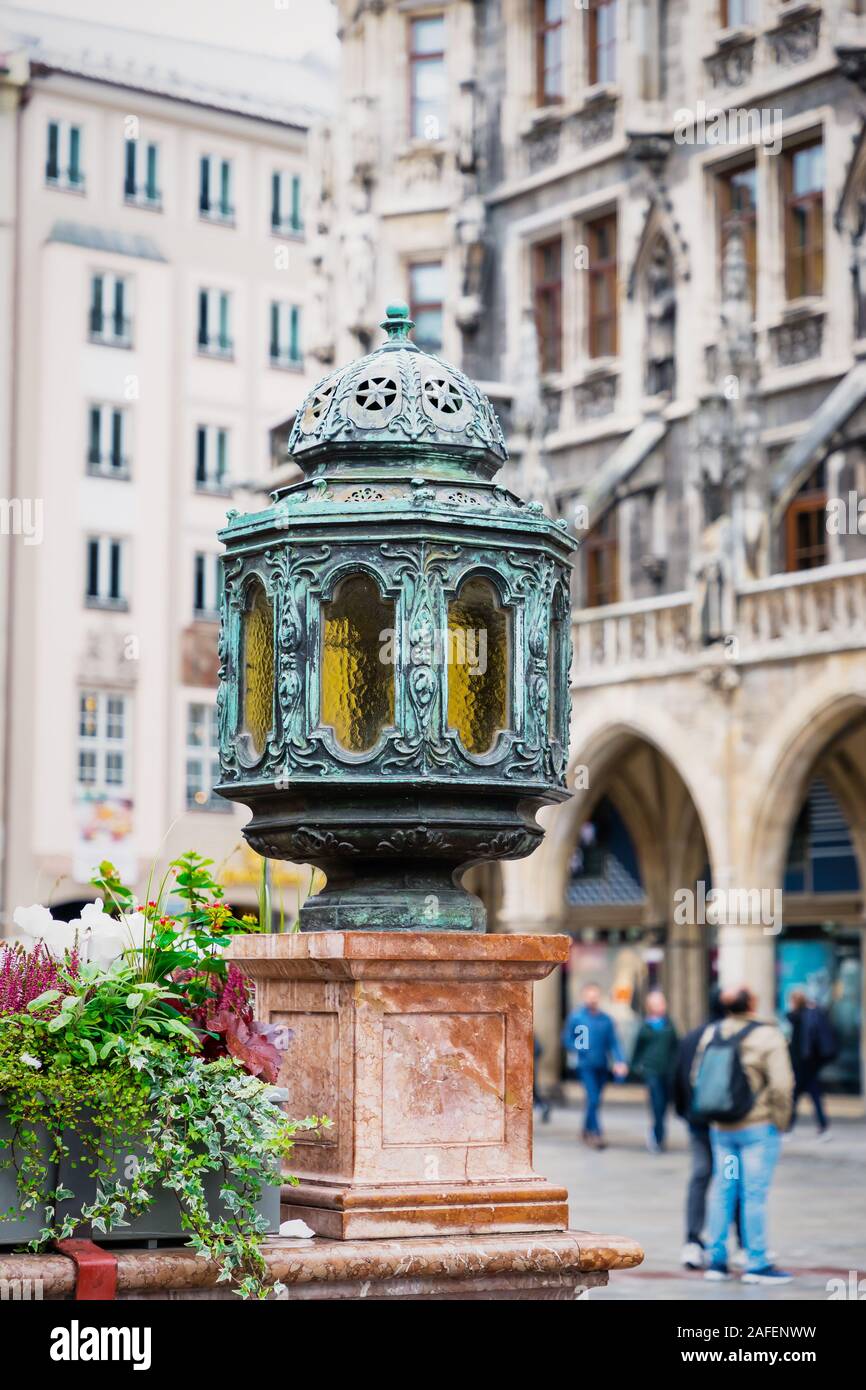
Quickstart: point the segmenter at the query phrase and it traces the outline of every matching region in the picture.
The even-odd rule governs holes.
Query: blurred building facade
[[[229,507],[251,507],[250,491],[271,485],[272,433],[312,384],[304,347],[309,303],[307,224],[310,148],[332,87],[329,73],[185,42],[7,10],[0,94],[2,177],[2,488],[8,523],[14,501],[34,524],[31,536],[4,534],[5,696],[6,712],[2,907],[7,925],[16,904],[50,900],[58,913],[76,916],[93,864],[107,856],[143,888],[152,861],[194,848],[219,863],[232,856],[225,881],[238,901],[254,901],[258,867],[250,851],[237,850],[243,815],[211,792],[218,770],[215,723],[219,528]]]
[[[558,1073],[560,1018],[586,978],[601,982],[627,1038],[649,986],[661,982],[683,1027],[703,1018],[712,983],[752,982],[765,1009],[785,1010],[792,987],[804,986],[831,1008],[843,1045],[831,1079],[855,1090],[862,1075],[864,886],[866,879],[866,520],[858,525],[866,478],[866,26],[861,0],[783,3],[767,0],[429,0],[339,0],[342,31],[341,109],[317,194],[322,298],[332,297],[334,332],[321,368],[369,347],[381,304],[403,293],[417,323],[415,338],[460,365],[493,396],[508,434],[515,484],[572,521],[583,540],[574,580],[573,800],[548,814],[545,846],[485,884],[500,931],[569,931],[575,944],[566,976],[539,987],[538,1027],[549,1077]],[[726,892],[727,922],[701,906],[710,890]]]

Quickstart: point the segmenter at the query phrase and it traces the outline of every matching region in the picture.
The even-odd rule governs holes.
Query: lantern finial
[[[409,316],[409,310],[408,305],[402,302],[395,302],[386,306],[386,319],[382,321],[380,325],[386,332],[391,342],[409,342],[408,334],[415,325]]]

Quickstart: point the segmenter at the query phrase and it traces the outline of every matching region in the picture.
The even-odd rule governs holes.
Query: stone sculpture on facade
[[[676,294],[671,253],[664,238],[660,235],[654,243],[646,277],[647,288],[646,325],[647,353],[647,391],[650,396],[674,395],[675,382]]]

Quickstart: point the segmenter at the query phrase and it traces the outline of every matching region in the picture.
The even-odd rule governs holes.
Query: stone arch
[[[711,869],[721,858],[721,827],[714,825],[710,809],[703,806],[703,798],[682,755],[682,740],[674,727],[666,728],[662,719],[654,715],[652,726],[634,715],[600,723],[596,730],[588,731],[583,743],[570,761],[568,783],[574,787],[577,771],[584,767],[589,771],[588,788],[575,790],[571,800],[552,812],[544,813],[546,828],[544,874],[548,910],[555,913],[562,900],[571,850],[580,827],[603,792],[605,781],[628,747],[642,744],[655,751],[670,767],[684,787],[688,797],[681,811],[686,823],[693,816],[702,835]]]
[[[774,758],[752,821],[752,843],[747,881],[756,886],[776,886],[782,883],[790,838],[797,815],[817,766],[834,747],[838,748],[859,728],[866,726],[866,691],[842,693],[832,689],[832,676],[823,680],[818,693],[808,688],[790,707],[773,747]],[[848,817],[862,875],[866,869],[866,845],[862,828],[866,819],[866,779],[850,774],[846,778],[838,768],[831,772],[832,784]]]

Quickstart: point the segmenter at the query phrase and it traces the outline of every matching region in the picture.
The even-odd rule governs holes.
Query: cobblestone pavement
[[[647,1115],[641,1105],[620,1102],[606,1104],[604,1121],[609,1148],[599,1153],[580,1144],[581,1111],[556,1107],[548,1124],[535,1120],[535,1169],[569,1190],[572,1228],[633,1237],[643,1245],[646,1260],[637,1270],[612,1274],[608,1288],[592,1291],[592,1299],[780,1301],[829,1299],[828,1280],[842,1277],[848,1286],[850,1270],[863,1282],[859,1295],[866,1298],[866,1121],[840,1117],[832,1122],[832,1141],[818,1146],[810,1114],[802,1104],[796,1135],[784,1144],[769,1201],[770,1244],[779,1265],[797,1276],[791,1284],[777,1288],[705,1281],[699,1273],[684,1270],[679,1263],[683,1239],[683,1215],[689,1163],[685,1125],[674,1117],[670,1123],[667,1152],[655,1156],[646,1149]]]

